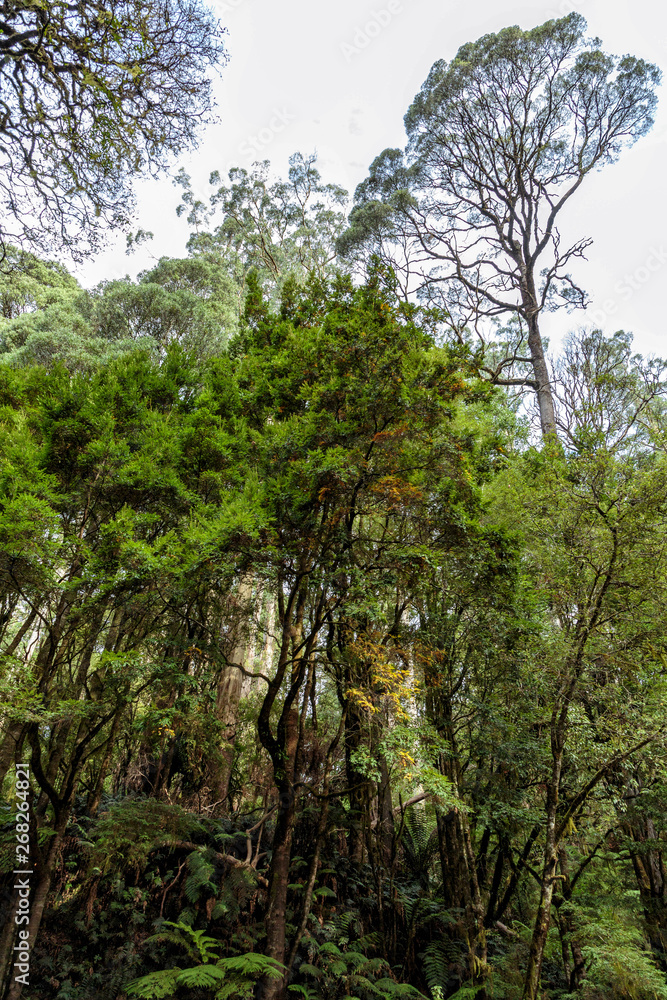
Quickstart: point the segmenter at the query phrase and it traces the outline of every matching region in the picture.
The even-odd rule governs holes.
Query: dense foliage
[[[512,329],[478,350],[471,335],[451,336],[451,313],[413,300],[382,256],[366,253],[363,280],[353,280],[334,252],[343,231],[345,191],[322,183],[311,157],[294,156],[287,181],[270,182],[266,163],[214,180],[210,206],[199,202],[182,174],[183,206],[195,228],[185,260],[162,259],[149,272],[83,290],[62,265],[9,246],[0,280],[0,994],[4,1000],[231,1000],[423,998],[427,1000],[667,1000],[667,744],[665,725],[667,548],[666,364],[634,354],[629,334],[572,333],[548,377],[559,436],[531,423],[529,410],[489,377],[490,357],[502,358]],[[31,862],[29,902],[30,981],[24,990],[14,973],[23,890],[15,875],[18,828]],[[566,18],[542,32],[547,41],[574,23]],[[514,52],[522,37],[510,30],[503,42]],[[16,801],[24,802],[28,821],[16,823]]]
[[[105,226],[126,226],[131,218],[132,190],[129,180],[146,170],[154,170],[194,143],[200,124],[211,118],[210,67],[224,60],[218,25],[210,10],[196,0],[48,0],[1,0],[0,7],[0,200],[4,214],[0,228],[0,252],[13,242],[26,249],[49,251],[65,246],[75,258],[96,247]]]

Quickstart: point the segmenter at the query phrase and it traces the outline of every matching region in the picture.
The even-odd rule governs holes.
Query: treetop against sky
[[[348,0],[333,5],[294,0],[280,10],[268,0],[219,0],[212,9],[229,31],[224,42],[231,59],[213,85],[220,123],[210,126],[197,153],[180,161],[203,196],[209,197],[208,176],[214,169],[223,174],[234,164],[249,169],[254,160],[270,159],[278,174],[286,174],[288,157],[296,151],[318,153],[318,166],[325,180],[354,191],[380,149],[405,145],[403,116],[436,59],[450,60],[462,44],[515,23],[526,29],[576,10],[587,19],[589,33],[600,37],[604,51],[633,54],[663,67],[667,61],[667,13],[651,2],[545,0],[526,4],[427,0],[361,4]],[[586,321],[612,332],[621,328],[634,331],[639,349],[660,352],[662,272],[666,264],[666,203],[660,194],[667,132],[667,107],[659,104],[654,130],[614,166],[598,175],[562,218],[563,241],[572,233],[589,235],[594,242],[578,274],[592,301]],[[85,284],[149,267],[161,254],[182,255],[189,228],[172,214],[179,197],[167,178],[139,184],[140,226],[157,234],[154,243],[144,245],[134,258],[125,257],[124,240],[79,271]],[[545,334],[556,341],[585,316],[563,314],[546,320]]]

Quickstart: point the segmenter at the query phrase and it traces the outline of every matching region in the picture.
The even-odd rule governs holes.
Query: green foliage
[[[19,2],[6,9],[7,60],[2,69],[4,105],[2,126],[3,166],[0,195],[3,211],[0,246],[16,243],[28,249],[66,249],[79,258],[98,245],[105,227],[117,225],[127,227],[132,216],[132,178],[165,165],[169,158],[194,144],[200,122],[208,118],[211,108],[209,67],[225,59],[215,20],[207,7],[171,0],[165,5],[147,2],[139,18],[133,5],[124,0],[94,1],[71,10],[58,4]]]
[[[320,280],[334,275],[334,242],[344,228],[347,191],[334,184],[323,184],[315,165],[316,157],[296,153],[290,159],[288,179],[269,182],[269,161],[255,164],[250,172],[236,167],[230,171],[228,185],[216,171],[210,177],[214,189],[208,207],[191,190],[189,177],[182,171],[177,180],[184,190],[179,214],[188,212],[188,220],[195,229],[188,247],[196,256],[220,256],[246,294],[246,319],[251,315],[254,287],[250,276],[253,272],[269,286],[274,303],[278,303],[278,294],[282,293],[282,313],[288,315],[299,282],[314,274]],[[217,221],[217,212],[222,212],[222,220],[208,232],[205,227]]]
[[[174,994],[181,988],[201,990],[215,996],[215,1000],[248,1000],[252,996],[254,981],[262,975],[281,979],[284,968],[281,964],[260,954],[250,953],[234,957],[219,959],[216,953],[219,946],[215,940],[181,922],[175,923],[166,921],[164,925],[171,929],[166,932],[160,932],[145,942],[166,942],[185,948],[190,958],[195,958],[198,964],[185,969],[176,967],[148,974],[126,984],[125,991],[131,996],[136,996],[150,1000],[161,1000]]]
[[[599,50],[600,39],[587,37],[584,17],[574,11],[525,31],[515,25],[463,45],[451,61],[437,60],[405,115],[407,149],[386,149],[373,160],[367,178],[358,186],[349,227],[337,246],[347,259],[366,260],[375,253],[394,268],[404,288],[416,288],[431,305],[447,340],[468,345],[477,340],[476,359],[481,373],[496,385],[529,387],[536,392],[543,434],[557,434],[556,415],[538,319],[545,309],[586,307],[586,292],[571,278],[571,262],[582,255],[591,241],[583,237],[567,247],[562,246],[555,221],[590,173],[617,159],[623,149],[647,133],[653,124],[661,73],[658,67],[630,54],[615,58]],[[488,331],[495,318],[505,315],[515,327],[505,350],[488,347]]]
[[[567,446],[527,447],[512,411],[480,381],[468,348],[435,347],[430,314],[395,300],[391,273],[376,262],[360,288],[344,276],[284,282],[279,307],[267,300],[261,274],[249,275],[245,316],[227,351],[214,339],[231,291],[224,264],[215,256],[162,262],[138,281],[103,286],[82,301],[62,277],[87,324],[115,346],[149,337],[154,347],[77,371],[68,364],[0,366],[0,689],[2,693],[3,867],[12,872],[12,811],[19,788],[10,765],[18,749],[31,764],[31,851],[53,880],[34,959],[44,1000],[114,1000],[127,979],[135,996],[245,998],[286,971],[262,955],[276,946],[273,901],[282,890],[291,993],[326,1000],[459,995],[515,1000],[523,993],[548,829],[556,836],[552,920],[544,946],[541,992],[557,1000],[575,985],[583,997],[663,996],[664,902],[656,881],[665,853],[664,626],[667,474],[662,447],[662,365],[632,355],[628,338],[574,337],[566,348],[558,391],[571,416]],[[6,322],[7,326],[49,313],[51,290]],[[182,346],[200,332],[212,350],[196,358]],[[50,270],[30,274],[48,287]]]
[[[151,852],[160,847],[165,847],[188,838],[202,829],[198,818],[179,806],[144,798],[127,798],[113,804],[102,816],[96,826],[90,854],[90,864],[102,871],[112,871],[121,868],[142,870]],[[200,886],[205,883],[212,869],[197,852],[189,856],[189,865],[192,873],[191,894],[196,898]]]

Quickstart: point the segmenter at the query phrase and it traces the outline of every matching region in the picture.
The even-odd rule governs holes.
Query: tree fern
[[[178,968],[152,973],[132,981],[124,988],[128,995],[140,997],[144,1000],[162,1000],[173,995],[180,988],[197,989],[211,992],[215,990],[215,1000],[247,1000],[252,996],[255,981],[262,975],[281,979],[286,969],[274,959],[254,953],[219,959],[214,949],[220,946],[215,940],[204,935],[203,931],[194,931],[184,924],[169,924],[176,930],[157,934],[151,940],[168,940],[185,946],[191,955],[196,950],[200,958],[200,964],[184,969]]]
[[[450,977],[450,966],[460,958],[460,949],[452,942],[446,939],[430,942],[419,956],[421,961],[425,979],[431,991],[445,988]]]

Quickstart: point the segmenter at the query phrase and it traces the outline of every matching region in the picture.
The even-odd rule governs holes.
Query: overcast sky
[[[316,151],[322,177],[354,191],[374,157],[388,146],[404,146],[403,116],[436,58],[452,59],[461,44],[515,23],[526,29],[576,9],[587,19],[590,34],[599,36],[606,51],[643,57],[667,70],[667,6],[654,0],[590,0],[513,3],[508,0],[345,0],[216,0],[215,10],[228,30],[227,45],[231,60],[216,82],[219,122],[209,127],[197,152],[181,163],[192,176],[195,189],[208,195],[208,176],[214,169],[224,173],[232,165],[249,167],[254,159],[270,159],[277,173],[285,174],[290,153]],[[543,331],[556,342],[566,330],[588,322],[611,332],[620,328],[634,332],[637,350],[665,354],[665,286],[667,282],[667,199],[665,195],[665,155],[667,151],[667,89],[664,85],[654,131],[621,156],[620,162],[588,178],[573,199],[561,226],[564,241],[590,235],[595,241],[575,273],[593,300],[588,311],[545,317]],[[156,238],[131,257],[124,255],[124,238],[77,272],[84,284],[143,270],[162,255],[185,256],[187,225],[175,215],[179,192],[168,179],[143,182],[138,189],[140,208],[138,224],[154,233]]]

